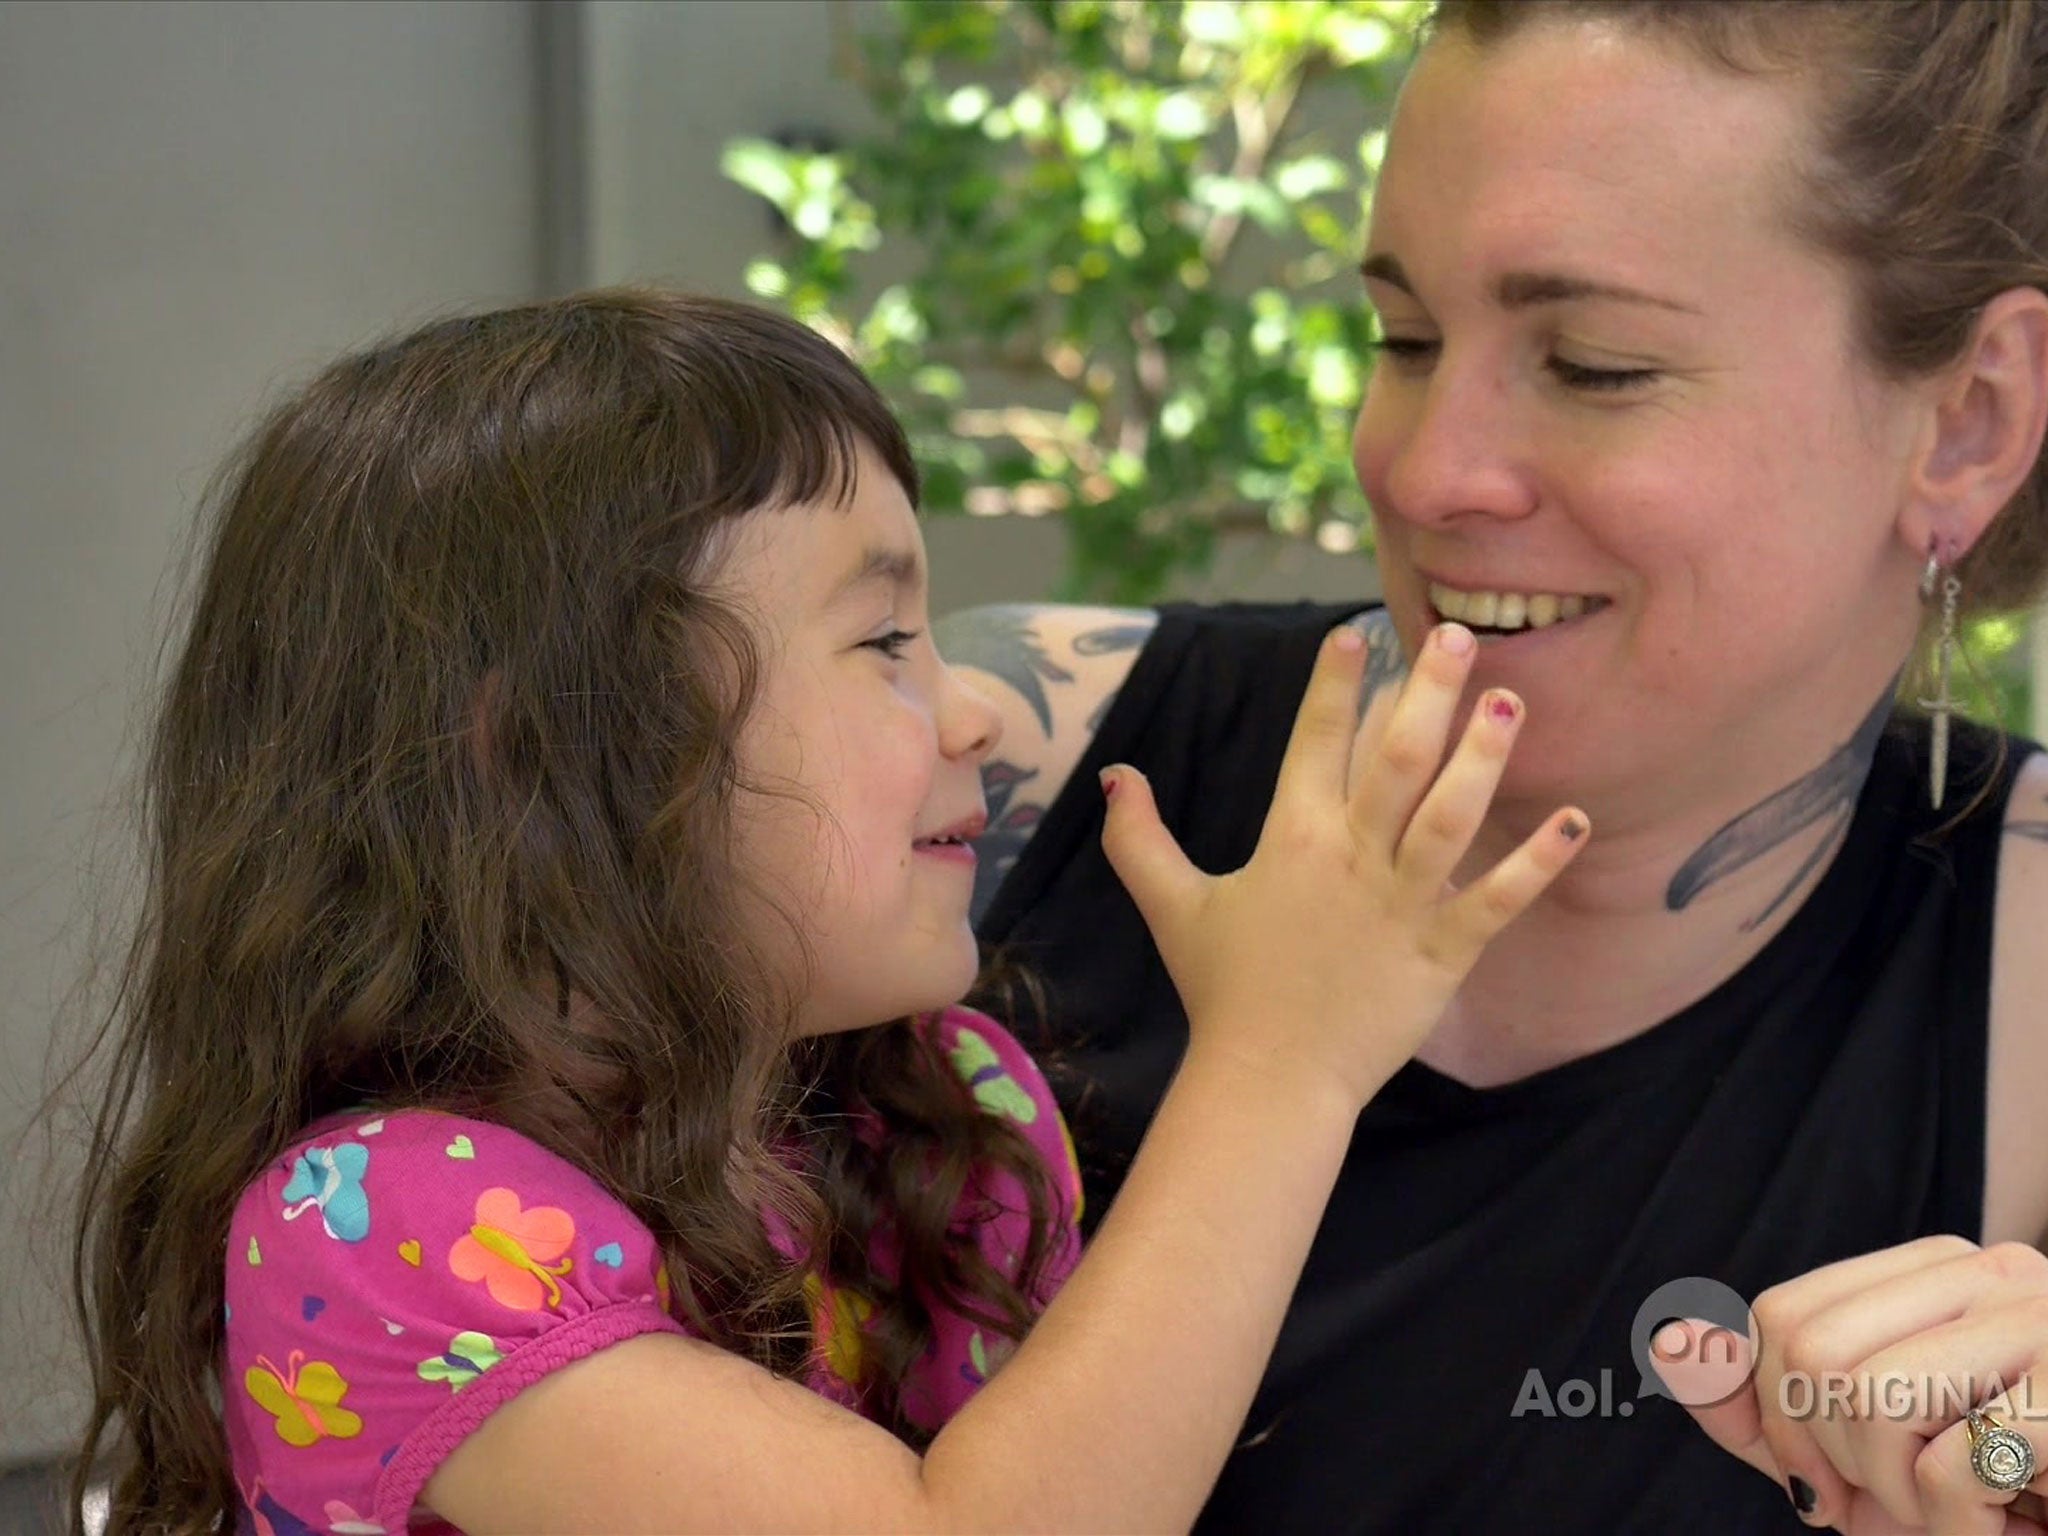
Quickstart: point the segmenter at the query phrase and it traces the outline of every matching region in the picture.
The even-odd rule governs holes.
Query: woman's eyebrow
[[[1550,303],[1595,299],[1635,303],[1696,315],[1699,311],[1683,303],[1626,286],[1563,273],[1530,271],[1516,271],[1503,274],[1494,285],[1495,302],[1510,310]],[[1397,257],[1384,253],[1370,254],[1359,264],[1362,278],[1379,281],[1415,298],[1415,289]]]

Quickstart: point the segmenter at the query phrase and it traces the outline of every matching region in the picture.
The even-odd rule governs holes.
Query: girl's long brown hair
[[[91,1359],[93,1402],[74,1494],[113,1458],[112,1530],[232,1530],[239,1500],[216,1410],[226,1234],[239,1193],[314,1118],[356,1104],[433,1106],[493,1118],[593,1171],[662,1241],[681,1312],[708,1337],[784,1373],[803,1370],[814,1344],[799,1273],[769,1244],[762,1213],[772,1207],[877,1308],[866,1395],[877,1415],[914,1439],[897,1392],[938,1304],[963,1308],[1015,1337],[1035,1312],[1054,1196],[1026,1143],[985,1113],[907,1021],[833,1041],[791,1042],[787,1020],[800,979],[774,974],[734,913],[761,909],[728,835],[744,776],[733,747],[758,679],[751,627],[711,589],[723,530],[764,506],[845,500],[865,440],[916,499],[918,476],[900,427],[858,368],[807,327],[746,305],[619,290],[451,320],[335,364],[269,416],[222,475],[205,521],[188,630],[169,670],[144,764],[145,906],[93,1050],[107,1076],[82,1185],[73,1282]],[[954,1198],[975,1165],[1015,1171],[1031,1194],[1034,1238],[1016,1274],[1000,1273],[948,1233]],[[884,1222],[902,1241],[900,1279],[874,1272],[867,1239]],[[878,1150],[831,1130],[863,1106],[889,1126]],[[794,1168],[792,1144],[822,1149]]]

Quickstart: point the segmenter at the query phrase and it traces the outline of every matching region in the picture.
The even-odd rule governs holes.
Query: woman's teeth
[[[1579,617],[1599,602],[1583,595],[1458,590],[1433,582],[1427,591],[1431,604],[1442,617],[1480,628],[1510,631],[1526,628],[1543,628],[1560,621]]]

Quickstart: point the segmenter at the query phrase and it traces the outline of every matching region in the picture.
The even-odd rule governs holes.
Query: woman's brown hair
[[[735,912],[762,910],[728,835],[746,774],[733,749],[759,674],[751,629],[711,582],[731,524],[763,507],[845,501],[865,441],[917,501],[918,476],[899,424],[857,367],[814,331],[750,305],[617,290],[448,320],[333,365],[269,415],[222,474],[203,525],[189,624],[169,669],[143,766],[145,905],[96,1043],[107,1078],[82,1185],[74,1280],[92,1365],[93,1401],[76,1493],[114,1452],[113,1530],[232,1530],[239,1502],[216,1409],[227,1232],[240,1192],[311,1120],[354,1105],[429,1106],[484,1116],[519,1131],[597,1175],[660,1239],[681,1313],[708,1338],[784,1373],[805,1368],[814,1338],[800,1273],[768,1241],[770,1208],[876,1309],[863,1390],[877,1416],[914,1440],[897,1391],[943,1303],[1018,1337],[1035,1311],[1053,1196],[1026,1143],[984,1112],[909,1021],[830,1040],[794,1042],[788,1026],[798,979],[774,974]],[[999,1273],[946,1227],[974,1166],[1011,1169],[1031,1193],[1034,1238],[1016,1273]],[[886,1220],[901,1236],[901,1276],[876,1273],[867,1239]],[[861,1108],[881,1115],[889,1131],[876,1149],[830,1131]],[[791,1146],[826,1149],[797,1166]]]
[[[2015,286],[2048,290],[2048,4],[2029,0],[1439,0],[1429,23],[1432,35],[1462,38],[1484,48],[1544,21],[1603,20],[1681,45],[1717,66],[1742,74],[1782,74],[1807,88],[1815,105],[1815,149],[1786,203],[1795,227],[1841,263],[1858,289],[1863,350],[1876,367],[1897,378],[1923,376],[1960,357],[1983,305]],[[2013,611],[2039,601],[2048,585],[2048,461],[2038,459],[2027,481],[1959,565],[1965,609],[1975,612]]]

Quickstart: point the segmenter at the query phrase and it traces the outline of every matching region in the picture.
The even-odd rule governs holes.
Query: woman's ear
[[[1938,374],[1925,440],[1911,465],[1910,492],[1900,518],[1900,535],[1918,557],[1935,548],[1967,552],[2033,472],[2048,424],[2048,295],[2033,287],[2016,287],[1997,296],[1981,309],[1961,358]]]

